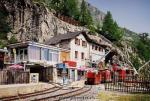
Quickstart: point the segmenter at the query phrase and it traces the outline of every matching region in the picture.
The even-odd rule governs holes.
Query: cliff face
[[[79,31],[83,30],[83,27],[78,27],[67,23],[60,20],[51,13],[46,7],[42,6],[37,3],[33,3],[32,0],[1,0],[0,7],[7,12],[8,12],[8,19],[10,23],[12,30],[12,32],[8,33],[8,40],[14,34],[19,41],[32,40],[36,41],[41,42],[48,40],[51,37],[58,34],[63,34],[67,32],[68,31]]]
[[[95,23],[97,24],[101,24],[102,26],[102,23],[106,14],[105,13],[101,11],[97,8],[93,6],[89,3],[87,3],[88,7],[88,9],[89,9]]]
[[[101,11],[97,8],[90,4],[91,3],[86,2],[88,8],[93,18],[93,20],[95,24],[102,24],[104,18],[106,14],[105,13]],[[79,8],[82,2],[82,0],[78,0],[79,6]]]

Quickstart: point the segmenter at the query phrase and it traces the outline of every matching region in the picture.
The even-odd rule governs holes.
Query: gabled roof
[[[46,44],[51,45],[55,45],[59,43],[64,40],[67,40],[75,38],[77,36],[83,32],[68,32],[67,34],[63,34],[52,37],[51,39],[46,42]]]
[[[95,39],[90,38],[90,36],[85,33],[87,32],[79,31],[77,32],[68,32],[67,34],[63,34],[55,36],[48,40],[45,44],[50,45],[56,45],[65,40],[69,40],[72,39],[81,34],[84,36],[89,43],[93,43],[97,45],[100,45],[106,47],[107,45],[101,43],[94,40]]]

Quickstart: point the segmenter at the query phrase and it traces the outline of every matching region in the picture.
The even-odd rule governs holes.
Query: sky
[[[108,11],[110,11],[112,14],[114,20],[118,23],[120,27],[124,27],[130,29],[132,31],[139,33],[147,32],[150,33],[150,0],[86,0],[94,6],[96,7],[105,13]]]

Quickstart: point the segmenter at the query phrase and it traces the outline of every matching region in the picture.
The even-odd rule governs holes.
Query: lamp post
[[[24,67],[24,71],[26,71],[26,65],[27,61],[23,61],[24,66],[22,67]]]

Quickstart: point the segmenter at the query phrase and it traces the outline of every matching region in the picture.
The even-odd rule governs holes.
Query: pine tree
[[[2,7],[0,10],[0,39],[7,39],[7,34],[6,33],[10,32],[11,28],[8,22],[7,23],[7,19],[8,13],[6,11],[2,10]]]
[[[80,19],[81,25],[85,26],[84,25],[90,26],[93,25],[93,20],[89,10],[88,10],[85,0],[82,0],[81,7],[80,16],[79,21]]]
[[[73,18],[78,19],[79,15],[78,3],[77,0],[62,0],[63,2],[63,15],[65,15]]]
[[[61,0],[45,0],[46,4],[48,4],[49,8],[51,8],[55,10],[57,14],[60,13],[60,15],[63,11],[63,1]]]
[[[121,39],[123,35],[123,31],[122,30],[114,20],[113,21],[112,14],[108,11],[104,19],[103,24],[102,31],[105,37],[106,37],[110,40],[113,41],[117,41]]]

